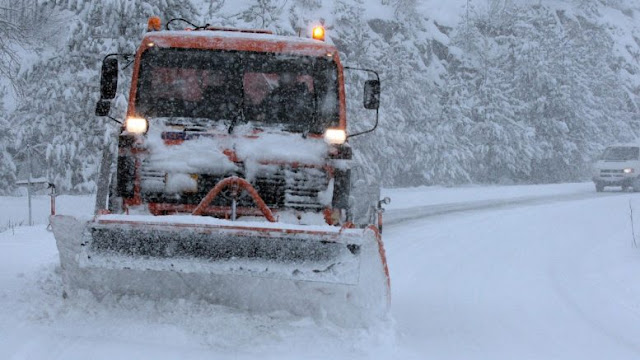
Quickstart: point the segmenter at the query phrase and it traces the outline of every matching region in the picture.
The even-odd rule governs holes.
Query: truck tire
[[[598,182],[596,182],[595,185],[596,192],[602,192],[604,189],[604,185],[602,183]]]
[[[632,185],[632,188],[633,192],[640,192],[640,179],[635,179]]]

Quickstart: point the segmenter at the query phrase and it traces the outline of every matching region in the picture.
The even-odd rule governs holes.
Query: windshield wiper
[[[237,121],[239,117],[244,124],[246,121],[244,111],[244,95],[243,95],[240,102],[239,106],[239,110],[236,114],[236,115],[232,117],[231,122],[228,129],[228,133],[231,134],[237,122]]]
[[[237,113],[236,115],[231,117],[230,123],[228,129],[228,134],[230,134],[232,133],[235,126],[237,122],[238,117],[239,117]]]

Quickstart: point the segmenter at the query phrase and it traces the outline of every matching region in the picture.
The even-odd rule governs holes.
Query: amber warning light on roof
[[[325,39],[325,30],[323,26],[317,26],[313,28],[312,33],[312,37],[317,40],[324,41]]]
[[[161,29],[161,20],[160,18],[156,16],[153,16],[149,18],[148,22],[148,26],[147,31],[160,31]]]

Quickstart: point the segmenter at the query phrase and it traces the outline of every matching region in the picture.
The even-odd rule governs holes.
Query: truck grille
[[[265,170],[259,170],[250,181],[267,205],[271,208],[288,208],[304,210],[320,210],[326,207],[320,194],[328,189],[329,179],[327,172],[323,168],[305,167],[285,166],[265,166]],[[221,175],[199,174],[197,179],[198,191],[193,193],[171,194],[164,193],[164,173],[146,169],[144,162],[140,172],[141,178],[141,191],[143,199],[148,202],[179,204],[198,204],[205,195],[220,181],[226,177],[234,175],[244,177],[242,171],[238,173]],[[212,203],[213,206],[230,206],[231,200],[224,190]],[[254,202],[248,194],[244,193],[238,198],[238,206],[245,207],[254,207]],[[242,164],[238,164],[239,169],[243,169]]]
[[[315,168],[301,168],[283,167],[276,172],[271,174],[263,174],[256,176],[253,184],[268,205],[272,204],[273,206],[289,208],[302,208],[307,209],[311,208],[320,209],[324,207],[318,196],[319,192],[326,190],[328,183],[327,174],[322,170]]]
[[[165,183],[165,173],[160,171],[148,169],[147,167],[143,166],[140,173],[141,175],[141,188],[142,192],[152,193],[155,192],[160,192],[164,191]]]

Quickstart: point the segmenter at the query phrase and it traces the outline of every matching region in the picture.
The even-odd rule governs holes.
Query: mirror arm
[[[135,60],[129,60],[127,64],[125,64],[125,65],[122,69],[124,70],[128,68],[134,61]]]
[[[371,69],[363,68],[352,67],[348,66],[344,66],[343,69],[353,70],[364,71],[369,72],[375,74],[376,77],[379,82],[380,80],[379,75],[377,71]]]
[[[108,58],[112,56],[117,56],[120,54],[116,53],[110,53],[106,55],[105,55],[102,61],[103,62]]]
[[[376,109],[376,117],[374,127],[368,130],[367,130],[353,134],[351,134],[347,135],[347,139],[353,137],[369,133],[375,131],[378,125],[379,117],[379,111],[380,110]],[[364,71],[372,73],[375,75],[377,80],[380,81],[380,78],[378,72],[374,70],[370,69],[345,66],[343,67],[344,69],[353,70]]]
[[[131,58],[134,57],[135,54],[129,53],[111,53],[104,56],[103,61],[112,56],[122,56],[122,58],[126,61],[131,61]]]
[[[347,135],[347,139],[353,137],[369,133],[375,131],[378,125],[379,117],[378,118],[379,112],[377,108],[376,111],[376,117],[374,127],[368,130],[367,130],[353,134],[351,134]]]
[[[103,62],[108,58],[112,56],[121,56],[123,60],[127,62],[123,67],[122,70],[126,69],[127,68],[134,62],[135,54],[131,53],[111,53],[107,55],[103,58]]]
[[[107,114],[107,118],[108,118],[113,121],[121,125],[122,125],[122,122],[116,119],[115,118],[108,115]]]

